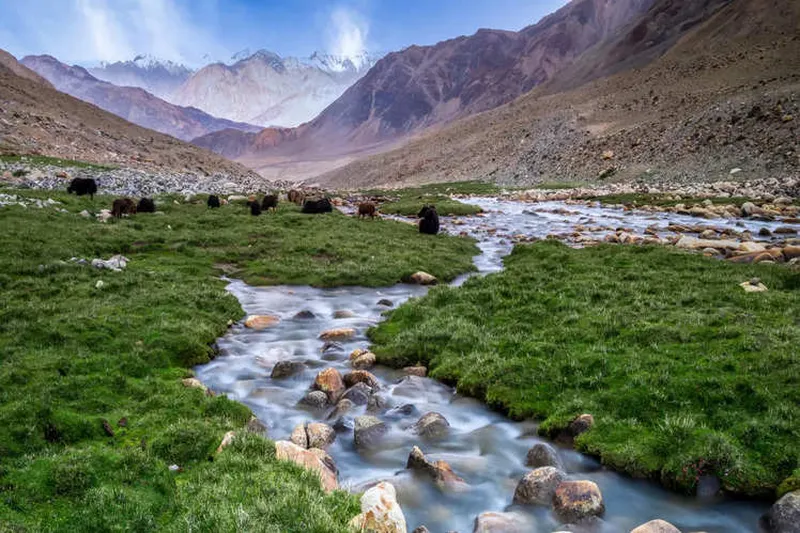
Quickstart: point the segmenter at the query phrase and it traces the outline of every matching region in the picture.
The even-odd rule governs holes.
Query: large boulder
[[[768,533],[797,533],[800,529],[800,489],[786,494],[773,504],[769,511],[762,517],[761,521],[764,528]]]
[[[405,518],[396,498],[396,492],[394,486],[387,482],[381,482],[364,492],[361,498],[361,513],[352,520],[350,524],[356,531],[367,533],[407,533],[407,528]]]
[[[356,334],[355,328],[336,328],[334,329],[330,329],[322,332],[319,336],[320,339],[326,341],[339,341],[352,339]]]
[[[463,479],[456,474],[452,469],[449,464],[444,461],[439,461],[433,462],[427,459],[422,451],[419,447],[414,446],[408,457],[406,468],[413,471],[421,473],[430,477],[438,488],[442,490],[454,491],[461,492],[469,488]]]
[[[314,422],[308,424],[305,428],[307,434],[308,446],[310,448],[326,449],[334,442],[336,435],[333,428],[323,423]]]
[[[432,439],[439,439],[444,437],[449,433],[450,424],[443,415],[435,412],[429,412],[421,417],[413,426],[414,432],[423,438]]]
[[[574,523],[593,516],[603,516],[605,509],[603,498],[598,486],[593,481],[563,481],[557,487],[553,496],[553,504],[554,510],[559,519],[565,523]]]
[[[418,271],[410,276],[408,278],[410,282],[415,284],[422,285],[433,285],[438,283],[437,278],[432,275],[422,271]]]
[[[590,414],[581,414],[571,421],[567,428],[571,437],[575,438],[592,428],[594,424],[594,417]]]
[[[279,317],[268,315],[251,315],[246,318],[244,325],[248,328],[256,330],[262,330],[277,325],[280,321]]]
[[[529,472],[521,479],[516,488],[513,500],[516,504],[535,505],[542,505],[549,506],[552,502],[556,489],[566,478],[566,474],[562,471],[552,466],[545,466],[533,470]]]
[[[535,530],[530,518],[521,513],[513,512],[484,512],[477,516],[474,525],[473,533],[528,533]]]
[[[364,383],[369,386],[372,390],[376,390],[380,388],[380,383],[376,376],[365,370],[355,370],[345,374],[343,381],[346,387],[352,387],[358,383]]]
[[[306,428],[304,424],[298,424],[293,430],[290,437],[290,441],[294,444],[302,448],[307,449],[309,448],[308,439]]]
[[[328,396],[325,392],[318,390],[314,390],[307,393],[300,401],[301,404],[309,406],[316,409],[322,409],[328,405]]]
[[[346,399],[352,401],[356,405],[367,405],[373,390],[366,384],[362,382],[363,383],[357,383],[345,391],[342,397],[342,401]]]
[[[275,364],[271,372],[271,379],[280,379],[289,377],[297,374],[303,371],[305,367],[304,363],[284,360],[285,361],[280,361]]]
[[[315,472],[319,477],[323,488],[326,492],[330,492],[338,488],[338,483],[336,475],[317,454],[309,450],[304,449],[289,441],[275,441],[276,459],[292,462],[308,470]]]
[[[533,445],[527,453],[526,460],[526,465],[530,467],[535,468],[550,466],[563,470],[563,464],[556,449],[549,444],[542,442]]]
[[[379,419],[373,416],[365,415],[356,417],[354,424],[354,440],[356,448],[360,450],[373,448],[388,430],[387,426]]]
[[[327,368],[317,374],[313,388],[326,393],[330,402],[335,403],[344,391],[345,387],[341,374],[334,368]]]
[[[660,519],[656,519],[648,522],[637,527],[632,530],[631,533],[681,533],[681,531],[670,523]]]
[[[376,363],[376,356],[373,352],[366,351],[356,356],[358,357],[353,358],[351,353],[350,363],[352,367],[356,369],[367,369],[373,367]]]

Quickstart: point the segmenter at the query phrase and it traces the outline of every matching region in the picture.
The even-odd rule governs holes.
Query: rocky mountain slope
[[[221,180],[253,179],[255,175],[252,171],[212,153],[174,138],[133,124],[95,106],[56,90],[50,84],[41,81],[36,74],[15,61],[10,67],[6,65],[13,56],[2,54],[6,59],[0,63],[0,154],[35,154],[161,172],[165,170],[183,174],[216,177]]]
[[[120,86],[138,87],[170,103],[173,92],[179,87],[195,72],[186,66],[169,61],[159,60],[151,56],[139,55],[132,60],[109,63],[105,62],[96,67],[88,68],[88,72],[98,79]]]
[[[310,123],[299,127],[289,141],[265,150],[252,144],[256,137],[238,135],[241,145],[233,149],[232,134],[209,135],[196,142],[213,150],[233,154],[257,166],[260,158],[268,160],[276,155],[312,159],[323,153],[341,154],[416,133],[422,129],[493,108],[510,101],[545,81],[570,64],[585,51],[616,32],[620,27],[646,10],[653,0],[576,0],[536,24],[519,31],[479,30],[476,34],[444,41],[432,46],[412,46],[402,51],[389,54]]]
[[[531,184],[544,181],[624,180],[638,178],[673,182],[718,179],[732,174],[740,178],[772,176],[791,178],[800,172],[800,3],[792,0],[657,0],[644,15],[626,26],[622,32],[593,49],[541,87],[504,106],[455,123],[442,130],[423,135],[399,149],[361,160],[320,177],[325,184],[347,186],[476,179],[488,179],[510,184]]]
[[[202,68],[188,79],[173,93],[171,101],[180,105],[196,107],[214,115],[233,120],[269,126],[292,127],[311,120],[339,96],[368,70],[374,61],[368,56],[351,60],[323,54],[314,54],[309,59],[282,58],[276,54],[263,50],[237,61],[233,64],[215,63]]]
[[[95,78],[84,68],[77,66],[69,66],[50,56],[28,56],[20,60],[22,64],[50,81],[56,89],[97,106],[141,126],[185,140],[191,139],[214,131],[230,128],[257,131],[258,127],[217,118],[197,109],[173,105],[139,88],[131,87],[121,87]]]

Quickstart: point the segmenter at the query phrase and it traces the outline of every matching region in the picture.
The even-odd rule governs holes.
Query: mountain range
[[[123,87],[95,78],[84,67],[67,65],[50,56],[25,56],[20,62],[26,67],[48,80],[56,89],[88,102],[138,125],[184,140],[188,140],[215,131],[230,128],[235,128],[247,131],[258,131],[259,127],[217,118],[195,108],[178,106],[165,101],[140,88],[132,87]]]
[[[177,139],[133,124],[107,111],[57,90],[45,79],[18,62],[12,55],[0,50],[0,154],[36,154],[159,172],[163,170],[204,175],[222,175],[221,179],[254,177],[254,173],[241,165]]]
[[[87,68],[88,72],[98,79],[123,87],[139,87],[159,98],[171,102],[171,97],[175,90],[179,87],[193,74],[194,70],[181,64],[170,61],[162,60],[149,55],[138,55],[133,60],[113,62],[103,62],[98,66]]]

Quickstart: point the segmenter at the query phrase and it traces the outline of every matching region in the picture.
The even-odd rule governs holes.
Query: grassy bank
[[[21,163],[32,167],[41,166],[53,166],[67,168],[90,168],[102,170],[107,170],[114,169],[114,166],[107,165],[103,165],[81,161],[44,156],[36,155],[0,155],[0,164],[4,163],[11,164],[17,164]]]
[[[104,224],[78,216],[78,211],[110,206],[110,198],[90,200],[52,192],[18,191],[23,196],[53,197],[69,210],[0,207],[0,289],[4,295],[0,303],[0,530],[25,531],[345,531],[347,522],[358,512],[356,498],[343,493],[324,495],[316,478],[297,467],[275,460],[273,443],[243,430],[251,415],[246,406],[181,386],[191,366],[207,361],[213,352],[209,346],[243,311],[218,278],[221,269],[257,282],[334,284],[359,283],[375,285],[392,282],[420,268],[447,279],[469,265],[474,245],[460,238],[419,236],[412,226],[389,221],[358,221],[338,214],[311,216],[298,214],[293,206],[285,206],[279,213],[253,218],[240,207],[228,206],[210,213],[203,204],[188,205],[160,202],[165,215],[141,215]],[[69,262],[70,257],[105,258],[120,252],[132,260],[123,272],[101,271]],[[239,431],[233,445],[217,456],[213,452],[227,430]],[[172,463],[181,466],[182,472],[170,472]]]
[[[408,216],[416,216],[424,204],[435,205],[439,215],[465,216],[477,214],[482,210],[477,206],[449,198],[452,195],[460,194],[483,195],[497,194],[500,190],[495,184],[480,182],[454,182],[452,183],[434,184],[388,191],[384,190],[365,191],[363,194],[387,195],[392,201],[384,203],[380,208],[381,213]]]
[[[586,412],[595,415],[596,426],[577,440],[578,449],[601,456],[605,464],[634,475],[659,478],[664,484],[691,491],[699,474],[716,474],[728,489],[751,495],[769,495],[797,469],[800,452],[800,325],[800,274],[788,269],[763,265],[734,265],[662,248],[601,246],[577,250],[548,242],[515,248],[502,273],[468,281],[462,288],[442,287],[393,311],[390,319],[369,332],[380,361],[395,366],[424,362],[434,377],[456,383],[460,391],[479,397],[519,418],[534,417],[544,420],[540,431],[553,435],[577,415]],[[746,294],[737,284],[757,275],[770,289],[767,293]]]

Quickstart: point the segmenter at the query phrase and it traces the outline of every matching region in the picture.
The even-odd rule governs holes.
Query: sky
[[[565,0],[199,0],[0,0],[0,47],[19,58],[31,54],[50,54],[65,62],[89,65],[102,61],[128,60],[139,54],[147,54],[197,67],[211,61],[225,61],[239,51],[266,49],[284,56],[306,57],[316,50],[352,57],[365,50],[375,53],[399,50],[413,44],[423,45],[474,32],[479,28],[516,30],[533,23],[565,4]]]

